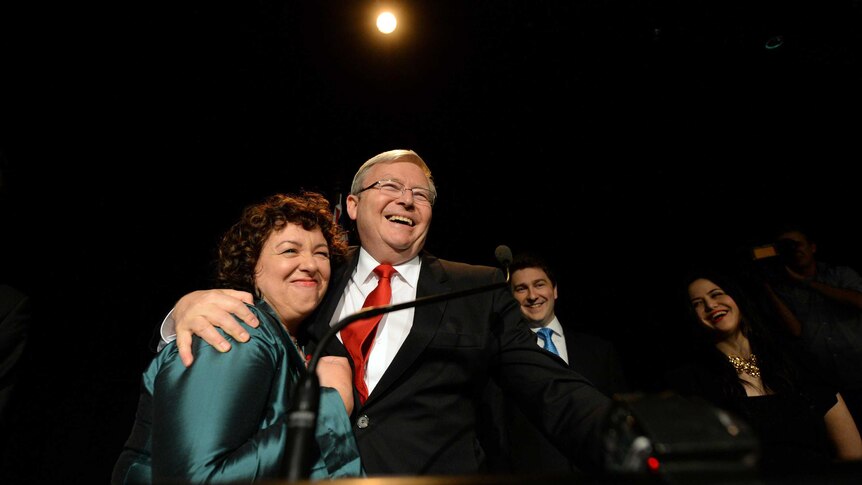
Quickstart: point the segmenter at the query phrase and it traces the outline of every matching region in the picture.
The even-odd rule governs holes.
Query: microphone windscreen
[[[495,252],[495,256],[500,265],[504,267],[508,267],[512,263],[513,259],[513,255],[511,249],[505,245],[501,245],[496,248]]]

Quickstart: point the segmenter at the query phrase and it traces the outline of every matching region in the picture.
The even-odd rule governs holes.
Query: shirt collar
[[[421,259],[418,255],[413,258],[401,264],[393,266],[397,273],[400,279],[415,289],[418,285],[418,281],[421,264]],[[363,284],[374,278],[373,271],[380,263],[373,258],[365,249],[360,247],[359,256],[355,274],[356,281]]]
[[[554,318],[544,327],[550,328],[555,333],[559,335],[564,335],[562,327],[559,321],[555,315]],[[535,332],[537,332],[539,328],[543,328],[540,326],[530,327]]]

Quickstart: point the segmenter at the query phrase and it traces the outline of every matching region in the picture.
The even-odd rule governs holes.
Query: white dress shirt
[[[553,332],[551,338],[558,351],[560,357],[567,363],[569,363],[563,328],[555,315],[553,319],[546,327],[550,328]],[[544,347],[544,341],[537,337],[537,341],[540,346]],[[541,326],[537,326],[531,328],[535,334]]]
[[[392,361],[411,330],[415,308],[409,308],[383,315],[378,325],[375,337],[366,362],[365,382],[370,394]],[[342,297],[330,323],[331,326],[345,317],[361,310],[368,294],[376,288],[378,279],[373,270],[380,264],[364,250],[360,248],[357,266],[346,286]],[[392,299],[390,304],[395,304],[415,300],[421,263],[421,259],[417,256],[409,261],[393,267],[397,271],[391,278]],[[340,331],[337,337],[341,340]]]

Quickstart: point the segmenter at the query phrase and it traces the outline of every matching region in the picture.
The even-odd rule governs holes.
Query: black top
[[[827,439],[823,417],[826,411],[808,401],[804,395],[785,393],[780,394],[752,397],[747,398],[744,405],[747,409],[747,420],[761,442],[761,456],[760,465],[762,470],[772,472],[824,467],[830,463],[830,451]],[[833,406],[837,400],[832,393]],[[828,394],[820,394],[819,398],[825,398]]]
[[[729,397],[720,387],[719,381],[705,366],[692,363],[670,372],[666,376],[669,387],[683,395],[696,395],[707,399],[717,406],[735,414],[749,424],[760,442],[761,450],[760,468],[763,473],[773,475],[793,472],[818,470],[829,466],[832,460],[831,446],[827,438],[824,416],[837,402],[836,391],[814,372],[800,367],[796,384],[798,391],[788,391],[764,396],[746,397]]]

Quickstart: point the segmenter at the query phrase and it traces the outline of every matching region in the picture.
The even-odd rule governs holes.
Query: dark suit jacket
[[[599,390],[610,396],[631,391],[624,372],[620,359],[614,346],[611,342],[604,339],[587,333],[566,331],[565,336],[570,368],[579,372],[589,379]]]
[[[535,336],[521,319],[517,304],[506,286],[496,290],[416,308],[410,334],[364,405],[355,406],[353,418],[355,433],[365,469],[369,475],[462,475],[484,472],[484,454],[477,437],[479,412],[486,383],[493,378],[514,401],[524,404],[527,413],[549,431],[555,442],[586,467],[599,465],[602,456],[600,434],[610,400],[580,375],[562,365],[561,361],[537,346]],[[504,280],[502,272],[496,268],[445,261],[423,252],[417,292],[418,298],[487,285]],[[316,353],[314,344],[326,331],[358,258],[358,251],[354,248],[343,265],[333,272],[330,291],[307,327],[309,340],[307,348]],[[339,339],[332,338],[326,347],[325,354],[348,356]]]
[[[6,425],[11,423],[9,416],[13,392],[17,382],[21,367],[30,328],[31,315],[29,297],[9,285],[0,285],[0,432],[0,441],[6,433]]]
[[[493,473],[540,474],[562,475],[580,472],[575,464],[555,447],[530,421],[520,409],[504,397],[499,389],[491,383],[485,395],[487,417],[484,421],[482,438],[489,450],[489,467]],[[564,329],[569,367],[586,377],[601,391],[609,396],[630,391],[619,357],[612,343],[594,335]]]

